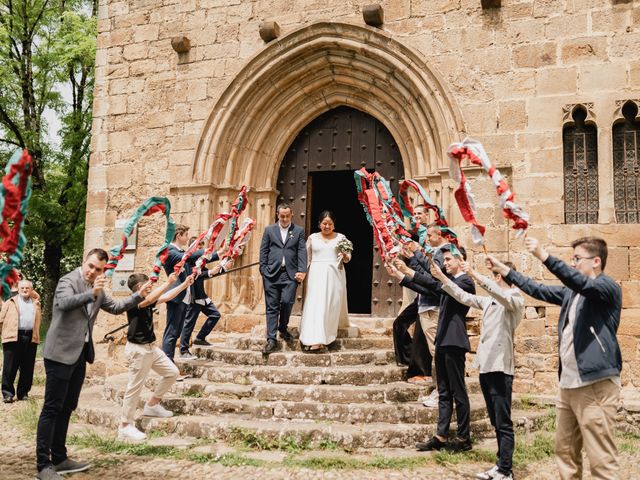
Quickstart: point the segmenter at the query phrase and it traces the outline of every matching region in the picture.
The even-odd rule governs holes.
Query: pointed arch
[[[246,65],[223,93],[204,125],[193,162],[193,178],[198,183],[222,187],[247,183],[258,189],[273,189],[281,160],[286,150],[297,134],[304,126],[324,112],[341,105],[351,106],[371,115],[386,125],[398,143],[408,176],[422,176],[445,166],[444,153],[449,143],[460,138],[465,133],[462,117],[445,85],[417,54],[378,29],[347,24],[323,22],[304,27],[270,44]]]

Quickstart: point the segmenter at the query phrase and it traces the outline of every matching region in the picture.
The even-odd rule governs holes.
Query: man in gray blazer
[[[292,210],[290,205],[283,203],[277,206],[278,222],[266,228],[263,235],[260,250],[260,272],[263,278],[265,294],[267,329],[267,340],[263,353],[271,353],[277,349],[276,334],[278,330],[282,339],[288,341],[294,339],[287,329],[298,283],[303,283],[307,269],[307,258],[305,234],[303,228],[292,223]]]
[[[108,258],[107,252],[101,249],[92,249],[87,255],[81,267],[62,277],[58,283],[54,296],[52,318],[44,346],[43,353],[46,378],[44,404],[38,421],[36,450],[38,474],[37,478],[43,480],[57,480],[62,478],[60,474],[83,471],[89,468],[89,464],[75,461],[68,458],[65,444],[70,416],[77,406],[86,370],[86,363],[93,363],[95,355],[92,337],[92,333],[96,317],[101,309],[113,314],[119,314],[136,306],[149,293],[151,283],[126,299],[116,301],[105,294],[103,288],[106,283],[104,268]]]

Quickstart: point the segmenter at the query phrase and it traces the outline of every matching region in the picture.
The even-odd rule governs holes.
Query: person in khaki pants
[[[438,408],[438,394],[435,361],[435,339],[438,326],[440,296],[433,293],[420,293],[416,301],[417,305],[418,318],[420,326],[418,330],[422,332],[425,338],[428,351],[424,353],[424,357],[428,359],[428,366],[431,373],[431,380],[434,387],[430,394],[422,399],[424,407]],[[412,269],[430,275],[429,270],[432,262],[442,268],[444,252],[450,249],[450,245],[443,236],[439,226],[432,223],[427,226],[427,236],[429,244],[435,250],[430,260],[418,250],[419,246],[416,242],[409,243],[403,246],[402,253],[407,260],[407,265]],[[404,280],[404,275],[392,266],[387,266],[388,273],[400,279],[403,287],[411,288],[410,283]],[[427,379],[423,377],[410,377],[407,382],[421,384]],[[416,212],[424,211],[424,207],[418,206]],[[413,370],[411,364],[408,373]]]
[[[608,254],[606,242],[599,237],[584,237],[572,242],[573,252],[571,267],[542,248],[536,239],[530,237],[525,240],[526,249],[540,260],[564,285],[548,286],[536,282],[510,269],[493,257],[488,257],[497,272],[534,298],[562,306],[558,326],[560,390],[557,406],[556,457],[560,479],[582,479],[582,448],[589,459],[592,478],[611,480],[619,478],[616,446],[614,440],[615,416],[619,399],[622,358],[616,335],[620,320],[622,301],[621,287],[604,273]]]
[[[27,280],[19,280],[18,285],[18,295],[12,297],[3,304],[0,316],[1,335],[3,348],[2,391],[4,403],[13,403],[16,392],[18,401],[27,399],[32,385],[37,346],[40,340],[39,333],[41,314],[39,295],[33,290],[32,283]],[[18,370],[20,374],[17,387],[17,393],[14,389],[14,383]]]
[[[134,426],[134,417],[142,389],[150,370],[154,370],[161,378],[153,394],[144,406],[143,415],[168,418],[174,414],[167,410],[159,403],[161,399],[177,379],[179,372],[178,368],[162,350],[154,345],[156,339],[153,326],[153,310],[157,304],[168,302],[194,283],[194,274],[189,275],[180,285],[165,293],[178,279],[179,273],[175,272],[169,275],[166,282],[149,293],[144,300],[135,308],[126,312],[129,324],[125,352],[129,366],[129,376],[127,388],[124,397],[121,424],[118,429],[118,439],[128,441],[140,441],[145,439],[146,435]],[[128,288],[135,293],[147,288],[149,279],[145,274],[131,274],[128,280]]]

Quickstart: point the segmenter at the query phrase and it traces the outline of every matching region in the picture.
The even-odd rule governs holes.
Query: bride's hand
[[[342,259],[343,263],[348,263],[351,259],[351,254],[349,253],[343,253],[345,254],[340,254],[342,255]]]

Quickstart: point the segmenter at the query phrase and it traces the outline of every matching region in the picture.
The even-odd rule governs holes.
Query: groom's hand
[[[294,277],[297,282],[302,283],[304,280],[306,276],[306,273],[302,272],[297,272]]]

